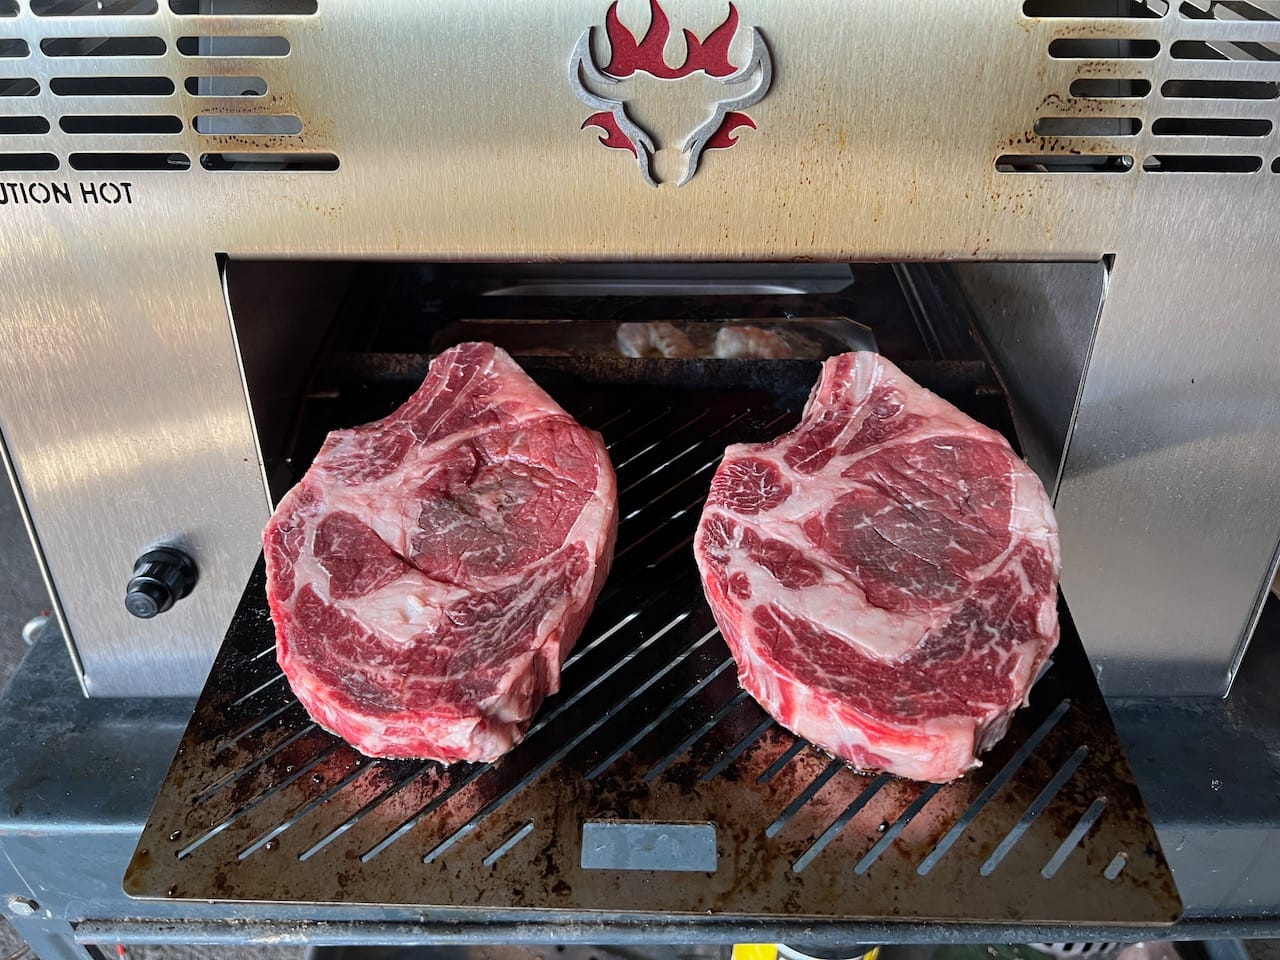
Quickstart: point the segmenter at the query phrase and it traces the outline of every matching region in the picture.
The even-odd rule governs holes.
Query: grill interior
[[[1172,879],[1065,607],[1062,646],[1009,733],[972,776],[943,787],[857,773],[774,724],[737,685],[734,667],[705,604],[691,553],[692,536],[714,468],[726,444],[774,436],[794,423],[818,368],[813,361],[641,361],[540,357],[525,364],[560,403],[605,437],[618,475],[621,522],[613,574],[563,673],[563,690],[545,703],[525,742],[496,763],[452,765],[367,759],[310,722],[277,667],[260,563],[250,582],[125,877],[125,891],[136,897],[433,906],[529,917],[632,914],[834,919],[886,918],[1127,924],[1172,922],[1181,910]],[[296,441],[302,463],[329,428],[379,417],[408,394],[426,370],[423,354],[367,353],[332,361],[304,410]],[[985,422],[1010,433],[1005,399],[983,361],[897,358],[907,372]]]

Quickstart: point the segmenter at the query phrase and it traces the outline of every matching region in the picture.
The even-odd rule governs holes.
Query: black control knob
[[[189,594],[196,583],[197,573],[194,561],[184,551],[171,547],[158,547],[147,551],[135,561],[133,575],[128,584],[125,600],[126,609],[135,617],[147,619],[169,610],[176,602]]]

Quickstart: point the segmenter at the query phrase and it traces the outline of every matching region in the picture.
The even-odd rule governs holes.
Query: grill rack
[[[816,363],[674,365],[661,361],[582,367],[570,361],[541,363],[532,371],[569,411],[604,435],[618,473],[621,523],[613,575],[564,670],[562,692],[547,701],[522,745],[492,765],[369,760],[310,722],[276,665],[261,562],[252,577],[125,876],[132,897],[431,907],[519,917],[637,915],[831,921],[894,919],[1127,925],[1172,923],[1182,910],[1169,870],[1065,607],[1062,645],[1006,736],[972,775],[945,787],[859,774],[779,727],[738,687],[733,665],[702,596],[689,545],[711,475],[726,444],[772,437],[795,422]],[[350,389],[321,392],[305,416],[298,446],[315,449],[330,425],[368,420],[394,406],[422,376],[426,357],[364,355],[335,368]],[[909,373],[983,421],[1009,433],[1006,407],[983,364],[904,364]],[[584,867],[584,826],[589,823],[652,870]],[[712,830],[712,861],[694,849]]]

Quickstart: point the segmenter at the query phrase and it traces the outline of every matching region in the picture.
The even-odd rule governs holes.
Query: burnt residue
[[[530,365],[553,395],[612,442],[620,468],[621,512],[641,519],[622,525],[617,566],[580,643],[581,660],[565,669],[563,690],[543,705],[544,726],[495,765],[368,761],[310,723],[283,681],[249,695],[276,674],[261,564],[253,577],[124,881],[130,894],[150,897],[521,909],[539,917],[628,912],[660,915],[852,919],[906,917],[1001,922],[1029,917],[1115,924],[1166,923],[1179,909],[1171,878],[1083,651],[1063,607],[1063,642],[1028,706],[973,773],[932,793],[909,822],[899,823],[928,788],[910,781],[874,779],[839,765],[774,724],[738,688],[727,650],[712,628],[688,545],[716,456],[725,444],[771,437],[794,423],[817,366],[802,362],[698,368],[702,381],[651,366],[561,360]],[[590,819],[714,824],[719,858],[716,872],[583,870],[582,823]],[[307,413],[318,419],[299,433],[313,438],[338,419],[353,422],[401,396],[425,361],[422,354],[349,355],[329,371],[338,393]],[[982,420],[1009,434],[1008,412],[991,371],[979,360],[941,362],[919,355],[902,359],[904,369]],[[1089,752],[988,878],[979,871],[1081,745]],[[1050,881],[1040,872],[1090,804],[1105,796],[1106,811]],[[1037,749],[1015,767],[1020,748],[1065,698],[1071,707]],[[929,871],[918,868],[963,818],[971,819]],[[1121,850],[1129,861],[1113,881],[1102,873]],[[491,855],[528,822],[529,833],[496,858]],[[786,813],[820,776],[826,778],[807,802]],[[374,367],[398,374],[360,381]],[[204,837],[182,860],[172,853]],[[658,683],[644,682],[675,662]],[[1008,768],[1000,789],[987,789]],[[734,749],[732,761],[708,775]]]

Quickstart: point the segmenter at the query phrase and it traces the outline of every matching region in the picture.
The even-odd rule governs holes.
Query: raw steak
[[[370,756],[478,761],[496,758],[520,741],[543,698],[559,689],[560,669],[582,628],[611,564],[617,517],[615,477],[602,440],[573,420],[498,347],[467,342],[436,357],[421,388],[385,420],[331,433],[304,479],[282,500],[264,532],[269,601],[277,633],[277,659],[312,719]]]
[[[830,358],[795,430],[769,443],[729,447],[715,476],[694,544],[709,603],[738,665],[740,682],[778,722],[857,767],[935,782],[949,781],[977,765],[977,755],[998,741],[1058,639],[1056,587],[1061,565],[1056,522],[1040,482],[1000,436],[918,385],[877,353],[861,352]]]

